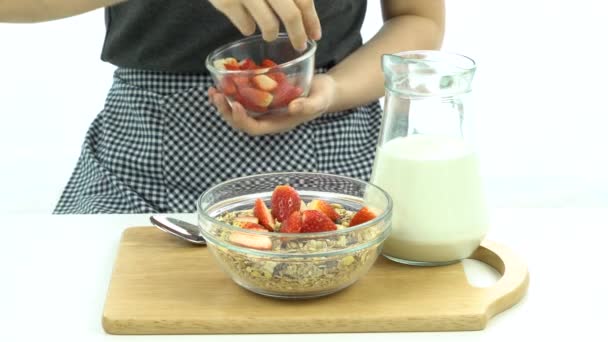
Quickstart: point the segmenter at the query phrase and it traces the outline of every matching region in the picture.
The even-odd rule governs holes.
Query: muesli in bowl
[[[225,272],[239,285],[253,292],[267,296],[285,298],[307,298],[328,295],[350,286],[367,273],[379,255],[384,241],[390,232],[391,199],[385,191],[369,183],[346,177],[317,173],[274,173],[236,179],[219,184],[205,192],[198,201],[199,226],[209,248],[215,259]]]

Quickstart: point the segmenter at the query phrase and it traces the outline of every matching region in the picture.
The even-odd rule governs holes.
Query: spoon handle
[[[171,217],[169,217],[162,215],[151,215],[150,218],[151,223],[159,229],[177,237],[192,243],[199,245],[206,245],[206,241],[204,239],[199,233],[199,227],[190,223]]]

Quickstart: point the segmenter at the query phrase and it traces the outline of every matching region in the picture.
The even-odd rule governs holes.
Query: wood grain
[[[190,245],[152,227],[133,227],[124,231],[108,292],[102,320],[105,331],[112,334],[185,334],[354,332],[482,330],[490,318],[517,303],[524,295],[528,286],[528,272],[525,263],[505,247],[493,242],[485,242],[472,257],[495,267],[504,276],[491,288],[475,288],[468,284],[462,264],[439,267],[412,267],[398,264],[381,257],[367,275],[347,289],[326,297],[299,301],[267,298],[250,292],[236,285],[216,264],[207,248]]]

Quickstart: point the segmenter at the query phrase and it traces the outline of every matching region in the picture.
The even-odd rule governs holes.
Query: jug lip
[[[476,61],[471,57],[458,53],[440,50],[408,50],[404,51],[383,54],[382,57],[398,57],[408,61],[410,63],[436,61],[440,58],[450,63],[452,67],[462,70],[460,72],[454,72],[454,74],[465,73],[475,71],[477,67]],[[411,55],[411,59],[407,57]],[[419,58],[424,57],[426,58]]]
[[[471,83],[476,71],[476,62],[471,58],[461,54],[436,50],[411,50],[382,55],[382,67],[385,77],[385,90],[408,97],[438,97],[447,98],[469,93],[471,89]]]

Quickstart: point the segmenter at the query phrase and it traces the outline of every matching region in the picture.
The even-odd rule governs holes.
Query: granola
[[[381,241],[364,248],[356,247],[376,240],[383,231],[378,227],[371,227],[361,231],[357,230],[340,234],[340,230],[347,229],[355,213],[337,204],[332,204],[339,216],[336,222],[336,233],[328,237],[318,238],[300,238],[298,233],[286,238],[269,238],[272,244],[268,251],[277,253],[261,256],[217,246],[212,251],[225,269],[242,285],[255,288],[268,293],[295,295],[302,295],[336,291],[351,284],[368,271],[380,252]],[[252,217],[253,209],[233,212],[228,212],[215,219],[233,225],[241,218]],[[220,240],[230,242],[232,232],[218,227],[216,231]],[[281,222],[275,221],[273,230],[277,232],[281,230]],[[344,253],[323,254],[343,250]]]

